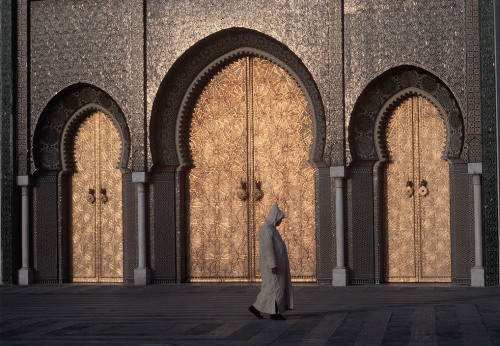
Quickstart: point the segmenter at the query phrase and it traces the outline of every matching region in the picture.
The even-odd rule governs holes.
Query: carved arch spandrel
[[[421,96],[430,102],[438,111],[445,125],[446,130],[445,135],[447,139],[442,154],[443,159],[452,158],[460,157],[460,151],[456,149],[461,149],[462,143],[453,143],[453,140],[458,140],[462,138],[462,133],[456,124],[450,124],[450,121],[457,121],[447,116],[446,111],[436,98],[424,90],[412,87],[409,87],[402,90],[394,95],[383,105],[381,110],[378,114],[375,121],[375,131],[374,135],[376,151],[381,162],[385,162],[388,158],[389,153],[388,153],[385,133],[387,124],[395,108],[399,106],[400,103],[412,96]]]
[[[438,110],[446,125],[446,144],[443,157],[450,159],[464,158],[464,122],[462,113],[454,96],[445,84],[435,76],[428,72],[419,68],[410,66],[403,66],[387,71],[368,85],[359,98],[355,105],[348,127],[349,150],[347,154],[348,162],[357,161],[373,161],[384,160],[386,154],[383,135],[383,128],[387,122],[392,110],[400,101],[409,96],[417,95],[428,99]]]
[[[300,86],[309,103],[314,125],[314,136],[310,159],[316,166],[323,166],[323,156],[326,134],[326,126],[324,110],[319,90],[310,73],[300,59],[284,45],[266,35],[252,30],[241,28],[231,28],[214,34],[200,41],[183,54],[176,62],[164,79],[161,84],[153,105],[150,128],[151,140],[151,150],[154,167],[188,167],[192,164],[189,149],[189,128],[191,117],[191,113],[201,89],[213,75],[217,71],[223,66],[244,56],[256,56],[272,61],[289,73]]]
[[[97,87],[86,84],[77,84],[66,88],[52,99],[42,113],[36,126],[33,141],[33,166],[32,171],[53,171],[72,170],[74,166],[72,155],[72,141],[80,123],[93,112],[100,111],[113,121],[119,131],[122,142],[122,152],[119,164],[119,168],[126,168],[129,162],[131,141],[128,126],[124,114],[114,100],[106,93]]]

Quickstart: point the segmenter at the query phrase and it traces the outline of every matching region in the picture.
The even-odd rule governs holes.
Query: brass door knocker
[[[411,181],[407,181],[406,188],[406,194],[408,197],[408,198],[412,197],[414,193],[413,184]]]
[[[255,189],[253,192],[253,196],[254,200],[259,201],[264,197],[264,194],[262,190],[261,189],[261,182],[259,181],[255,181]]]
[[[422,196],[427,196],[429,192],[427,187],[427,183],[426,180],[422,180],[420,184],[419,191],[419,195]]]
[[[95,190],[90,188],[89,187],[88,193],[86,198],[89,203],[91,204],[95,203],[96,199],[95,194]]]
[[[106,189],[102,189],[101,187],[100,192],[100,200],[102,203],[106,203],[108,200],[108,198],[106,194]]]
[[[247,185],[248,184],[241,179],[240,183],[240,187],[238,187],[236,193],[238,198],[243,201],[247,200],[248,196]]]

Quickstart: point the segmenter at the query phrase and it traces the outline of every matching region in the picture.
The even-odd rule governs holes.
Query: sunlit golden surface
[[[71,240],[71,281],[76,282],[123,282],[123,277],[122,198],[121,171],[116,167],[120,158],[121,150],[121,139],[115,126],[107,116],[100,112],[96,112],[86,119],[81,125],[75,138],[74,151],[76,166],[76,172],[72,177]],[[94,190],[95,201],[89,194],[90,189]]]
[[[445,143],[445,125],[437,109],[425,98],[416,96],[407,99],[396,108],[387,126],[387,145],[390,155],[390,160],[386,167],[385,184],[386,210],[384,219],[386,232],[385,246],[386,270],[386,280],[390,282],[449,282],[451,278],[450,217],[449,200],[449,164],[441,158]]]
[[[306,99],[297,84],[282,68],[264,59],[248,57],[234,62],[223,69],[209,82],[200,96],[193,113],[190,142],[194,166],[189,175],[189,238],[188,277],[189,281],[253,281],[259,279],[258,256],[258,231],[273,203],[277,201],[288,217],[279,228],[288,248],[292,275],[295,281],[315,281],[316,254],[314,207],[314,170],[308,162],[312,140],[312,120]]]

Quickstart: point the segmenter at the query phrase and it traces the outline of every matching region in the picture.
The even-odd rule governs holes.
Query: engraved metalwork
[[[121,155],[121,145],[120,136],[112,121],[103,113],[96,112],[82,122],[76,136],[74,143],[74,154],[76,170],[72,177],[71,240],[72,255],[71,280],[75,282],[123,282],[123,276],[122,202],[121,171],[116,167]],[[99,190],[99,199],[94,195]]]
[[[408,197],[412,197],[414,193],[413,184],[413,182],[409,181],[408,180],[406,187],[406,194]]]
[[[424,180],[422,180],[420,184],[419,191],[419,195],[423,197],[428,195],[427,194],[429,193],[427,187],[427,182]]]
[[[248,198],[247,183],[243,181],[241,181],[241,187],[237,189],[237,195],[240,200],[244,201]]]
[[[89,189],[87,197],[87,201],[91,204],[94,204],[96,200],[95,194],[95,190],[90,188]]]
[[[418,96],[406,98],[395,110],[387,125],[387,148],[390,160],[385,169],[385,188],[386,206],[385,213],[386,245],[386,280],[393,282],[449,282],[451,278],[451,257],[450,236],[449,173],[448,163],[441,158],[445,143],[445,126],[437,109],[425,98]],[[419,194],[408,193],[408,188],[412,188],[419,181]],[[406,188],[406,192],[400,191]]]
[[[298,85],[282,68],[267,60],[255,57],[245,57],[230,64],[218,72],[206,86],[199,98],[193,113],[191,129],[191,150],[194,166],[189,175],[189,246],[188,279],[192,281],[254,281],[259,279],[258,262],[258,230],[273,202],[277,201],[288,216],[280,228],[288,249],[292,274],[295,280],[314,281],[316,268],[315,261],[316,253],[314,211],[314,169],[308,162],[312,141],[312,122],[308,103]],[[253,197],[245,200],[233,191],[235,187]],[[243,175],[250,184],[243,183]]]
[[[241,184],[241,177],[247,177],[246,156],[247,137],[246,76],[246,59],[237,61],[218,73],[205,88],[193,113],[191,132],[191,149],[194,166],[189,175],[189,251],[188,276],[191,281],[213,280],[240,281],[248,280],[249,265],[248,260],[248,220],[246,203],[240,203],[233,189]]]

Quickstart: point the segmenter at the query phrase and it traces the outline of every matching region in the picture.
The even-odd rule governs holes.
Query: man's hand
[[[278,273],[278,269],[279,268],[275,267],[271,269],[273,275],[277,275]]]

